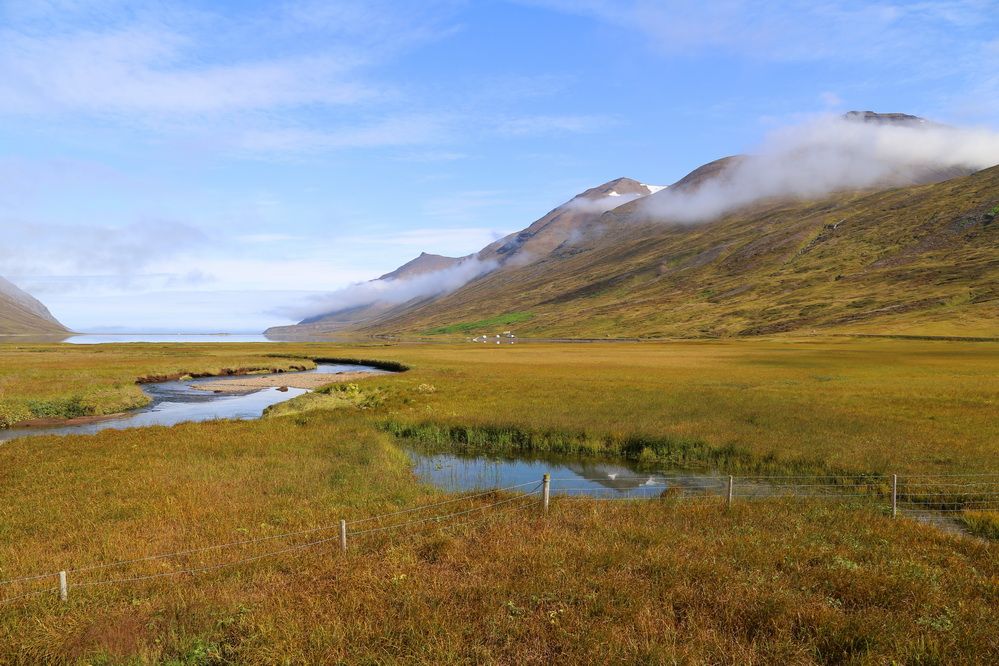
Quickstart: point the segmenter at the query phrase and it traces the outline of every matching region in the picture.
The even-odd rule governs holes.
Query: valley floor
[[[690,467],[775,474],[999,473],[999,345],[993,343],[835,338],[604,345],[422,346],[246,345],[0,346],[0,415],[11,423],[47,415],[112,412],[142,403],[133,381],[138,377],[291,367],[308,359],[373,359],[406,364],[410,371],[367,379],[353,388],[299,397],[257,422],[215,422],[102,433],[86,437],[19,439],[0,446],[0,581],[70,569],[70,601],[59,603],[51,578],[0,584],[0,600],[40,591],[44,594],[0,604],[0,663],[274,663],[329,662],[522,663],[635,661],[657,663],[985,663],[999,659],[999,559],[994,541],[949,534],[870,506],[802,499],[762,501],[725,508],[721,500],[621,502],[555,498],[548,516],[540,514],[537,496],[487,495],[449,504],[462,519],[410,523],[394,516],[352,525],[349,553],[338,553],[336,524],[456,499],[416,481],[396,434],[455,449],[520,450],[639,460],[655,468]]]

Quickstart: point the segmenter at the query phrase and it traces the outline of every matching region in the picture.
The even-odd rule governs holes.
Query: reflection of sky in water
[[[612,463],[550,459],[478,456],[473,457],[442,453],[426,453],[410,450],[415,472],[422,479],[446,490],[468,490],[507,487],[542,479],[543,474],[552,474],[552,493],[578,494],[623,497],[653,497],[672,487],[682,488],[686,492],[709,491],[717,495],[725,480],[714,474],[668,474],[641,472],[621,462]]]
[[[282,392],[272,387],[241,394],[217,394],[210,391],[195,389],[192,385],[209,385],[214,381],[231,377],[205,378],[185,382],[175,381],[143,385],[143,389],[153,401],[150,405],[121,417],[94,423],[47,427],[0,430],[0,441],[23,436],[89,434],[108,429],[121,429],[157,425],[169,426],[185,422],[193,422],[217,419],[233,419],[242,420],[259,418],[267,407],[303,394],[307,390],[292,388]],[[366,366],[331,364],[323,364],[307,373],[334,374],[340,372],[363,372],[380,373],[385,372]]]

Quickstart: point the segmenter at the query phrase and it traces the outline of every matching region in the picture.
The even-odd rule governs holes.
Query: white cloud
[[[0,246],[0,274],[50,275],[57,274],[91,274],[97,272],[104,275],[113,275],[123,280],[143,272],[156,262],[169,261],[179,255],[206,249],[208,245],[208,237],[200,230],[188,224],[174,221],[151,219],[120,226],[86,224],[78,225],[67,225],[7,220],[0,221],[3,229],[3,242]]]
[[[589,133],[603,129],[613,124],[612,120],[604,116],[584,115],[536,115],[532,116],[513,117],[501,120],[497,123],[496,130],[499,134],[513,136],[532,136],[571,133]]]
[[[356,148],[372,148],[426,144],[443,139],[447,133],[445,123],[441,116],[396,116],[365,125],[327,130],[287,127],[250,129],[237,133],[231,137],[231,142],[237,149],[252,153],[282,153],[286,152],[305,153]]]
[[[758,152],[743,159],[720,176],[691,191],[665,190],[645,199],[642,207],[647,214],[665,221],[680,222],[705,221],[760,200],[773,197],[815,198],[835,191],[909,184],[932,172],[944,173],[953,168],[980,169],[999,164],[999,133],[983,129],[962,129],[926,123],[886,124],[844,119],[838,116],[825,116],[773,132]]]
[[[878,58],[900,62],[913,60],[912,47],[919,47],[919,63],[925,62],[926,47],[932,44],[960,42],[962,31],[997,20],[992,3],[975,0],[946,0],[906,3],[867,2],[813,2],[802,0],[786,0],[762,3],[749,0],[721,0],[714,2],[687,0],[660,2],[653,0],[523,0],[523,4],[541,6],[563,12],[592,17],[643,35],[655,49],[672,54],[721,49],[765,60],[811,61],[829,59],[856,61]]]
[[[821,93],[819,97],[824,106],[833,108],[837,108],[843,105],[843,99],[837,94],[830,91],[826,91]]]
[[[9,30],[0,31],[0,68],[5,73],[0,82],[0,112],[30,114],[77,112],[93,114],[146,114],[168,116],[175,114],[220,114],[316,104],[331,105],[355,103],[378,95],[371,87],[351,81],[347,74],[358,64],[341,57],[305,56],[216,64],[192,64],[193,44],[186,36],[161,29],[131,27],[108,31],[88,31],[42,36]]]
[[[401,279],[374,280],[355,284],[334,292],[310,298],[296,306],[279,308],[277,312],[295,319],[305,319],[373,303],[400,304],[411,300],[436,296],[454,291],[470,281],[495,269],[498,264],[494,261],[483,261],[476,258],[469,258],[451,267]]]

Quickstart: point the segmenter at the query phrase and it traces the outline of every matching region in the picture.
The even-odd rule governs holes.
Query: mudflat
[[[326,385],[336,383],[350,382],[378,375],[370,372],[343,372],[339,373],[285,373],[262,375],[242,376],[199,384],[191,384],[192,388],[206,391],[223,392],[242,392],[277,387],[286,387],[313,390]]]

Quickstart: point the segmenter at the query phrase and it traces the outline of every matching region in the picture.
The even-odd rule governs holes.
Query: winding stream
[[[156,425],[171,426],[181,423],[221,419],[249,420],[259,418],[267,407],[306,393],[307,389],[291,388],[268,388],[242,393],[217,393],[193,386],[209,386],[214,382],[233,379],[231,377],[212,377],[185,381],[170,381],[143,385],[142,389],[152,401],[149,405],[123,415],[86,423],[76,423],[0,430],[0,442],[21,437],[47,435],[71,435],[90,434],[109,429],[123,429]],[[302,374],[334,374],[345,372],[380,374],[387,371],[364,365],[320,364]]]

